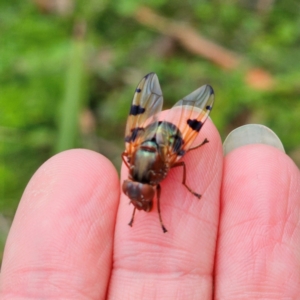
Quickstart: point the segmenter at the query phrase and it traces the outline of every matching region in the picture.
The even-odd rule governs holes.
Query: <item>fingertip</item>
[[[297,172],[297,168],[294,163],[289,156],[285,154],[282,150],[276,148],[276,147],[264,144],[252,144],[248,145],[245,145],[237,148],[226,155],[224,161],[226,168],[225,172],[232,174],[251,173],[255,174],[257,171],[261,170],[266,172],[270,172],[270,176],[265,178],[270,178],[275,177],[281,174],[281,172],[277,172],[273,169],[279,169],[287,171],[292,175],[292,173]],[[289,177],[285,177],[286,179]]]
[[[175,269],[182,274],[193,274],[192,278],[188,276],[180,279],[180,289],[186,290],[185,283],[192,287],[193,294],[209,294],[212,286],[213,269],[219,216],[219,197],[221,182],[223,155],[221,139],[217,130],[211,120],[207,120],[192,146],[200,144],[207,138],[210,142],[189,152],[183,157],[186,167],[186,184],[196,193],[192,193],[182,184],[184,167],[178,167],[170,170],[167,176],[161,183],[160,205],[161,219],[159,217],[157,195],[153,199],[153,209],[149,212],[136,210],[132,227],[126,226],[132,214],[133,206],[129,205],[130,201],[126,195],[122,194],[118,214],[115,238],[114,262],[115,268],[112,276],[111,285],[112,295],[124,293],[131,287],[125,284],[130,276],[136,278],[134,282],[140,287],[144,287],[144,276],[134,277],[136,273],[143,274],[158,274],[149,280],[159,288],[162,281],[158,279],[161,274],[167,274]],[[163,284],[165,288],[172,289],[176,295],[179,280],[172,280]],[[128,169],[123,163],[122,174],[122,181],[128,176]],[[113,287],[122,286],[123,288],[117,292]],[[202,194],[201,200],[197,198],[198,193]],[[163,264],[157,264],[157,261],[163,261]]]
[[[33,214],[32,210],[39,209],[40,205],[47,206],[63,205],[63,206],[79,210],[87,203],[93,202],[98,208],[109,209],[117,208],[119,192],[119,181],[117,172],[111,162],[105,157],[98,153],[83,149],[75,149],[62,152],[52,157],[41,166],[32,177],[27,186],[22,197],[18,210],[22,209],[25,206],[26,211]]]
[[[282,284],[282,278],[288,277],[292,274],[297,274],[298,251],[300,243],[299,234],[300,192],[299,188],[300,182],[299,170],[294,163],[282,150],[269,145],[261,144],[252,144],[239,147],[227,154],[224,160],[224,167],[221,197],[221,213],[216,260],[216,295],[220,297],[231,298],[241,286],[245,287],[242,294],[256,294],[257,286],[261,287],[259,291],[260,298],[271,293],[280,298],[284,295],[294,295],[292,291],[294,287],[299,286],[299,276],[292,276],[288,284]],[[247,269],[247,276],[244,275]]]
[[[44,297],[45,285],[54,284],[60,297],[66,297],[77,292],[82,293],[92,298],[105,295],[110,272],[115,221],[119,198],[119,182],[117,172],[111,163],[103,156],[91,151],[80,149],[66,151],[55,155],[42,165],[32,177],[24,192],[17,211],[8,237],[3,260],[0,289],[2,294],[18,292],[19,294],[26,293],[34,284],[41,288],[30,291],[40,297]],[[59,295],[57,294],[52,294],[53,298]],[[79,277],[81,284],[77,284]],[[50,282],[45,278],[51,278]],[[102,280],[98,281],[101,275]]]
[[[222,189],[222,202],[223,210],[227,203],[231,206],[234,202],[238,206],[242,205],[255,207],[258,202],[262,205],[268,205],[274,198],[278,198],[275,205],[285,205],[289,194],[288,188],[290,180],[297,177],[299,172],[292,160],[282,151],[272,146],[261,144],[253,144],[240,147],[227,154],[224,160],[224,169]],[[242,219],[245,215],[241,214],[240,216]],[[230,220],[237,221],[232,219]]]

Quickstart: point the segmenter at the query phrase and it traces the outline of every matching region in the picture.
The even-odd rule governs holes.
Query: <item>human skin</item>
[[[127,225],[131,217],[133,206],[129,204],[129,200],[121,191],[117,172],[111,163],[99,153],[80,149],[66,151],[53,157],[41,166],[33,176],[25,190],[16,213],[6,244],[0,278],[0,299],[204,299],[298,299],[300,291],[300,172],[288,156],[273,146],[254,144],[237,148],[224,157],[220,137],[212,122],[208,119],[197,139],[199,143],[206,137],[211,141],[202,147],[186,154],[184,158],[187,169],[187,184],[203,197],[199,200],[182,185],[182,168],[172,169],[162,183],[161,210],[163,221],[168,231],[164,234],[159,223],[156,200],[152,212],[136,211],[133,227]],[[123,164],[121,175],[121,182],[127,177],[128,171]]]

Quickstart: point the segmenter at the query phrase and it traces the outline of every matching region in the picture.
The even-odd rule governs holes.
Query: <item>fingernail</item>
[[[256,124],[250,124],[239,127],[231,132],[229,134],[226,138],[223,144],[223,149],[224,155],[226,155],[233,150],[248,144],[264,144],[272,146],[280,150],[285,153],[283,145],[277,135],[271,130],[267,127],[262,125]]]

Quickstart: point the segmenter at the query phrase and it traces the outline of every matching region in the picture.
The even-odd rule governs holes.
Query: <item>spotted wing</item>
[[[158,122],[156,118],[157,113],[161,111],[163,103],[162,91],[161,90],[157,75],[154,73],[149,73],[141,80],[137,87],[134,95],[126,125],[125,136],[125,145],[127,156],[130,156],[136,147],[144,140],[154,135],[158,125]],[[152,125],[147,127],[150,123]]]
[[[180,159],[191,147],[196,137],[201,129],[213,107],[214,99],[214,92],[211,86],[207,85],[204,85],[179,101],[173,106],[167,115],[166,118],[159,126],[157,138],[159,144],[168,144],[166,160],[171,164]]]

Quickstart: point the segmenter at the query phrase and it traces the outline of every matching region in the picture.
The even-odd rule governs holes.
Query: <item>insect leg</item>
[[[180,161],[182,162],[178,162],[172,166],[172,168],[182,166],[183,168],[183,177],[182,184],[194,195],[198,198],[200,199],[201,197],[201,195],[195,192],[185,183],[186,179],[186,167],[184,161]],[[202,144],[205,142],[206,144],[205,140]],[[199,147],[202,145],[197,146]]]
[[[158,210],[159,218],[163,232],[166,233],[167,231],[167,230],[163,224],[160,210],[160,198],[161,188],[159,184],[157,186],[157,194],[158,206]]]
[[[203,142],[196,146],[190,148],[189,151],[192,150],[196,149],[200,147],[209,142],[207,138],[205,138]]]
[[[132,227],[133,221],[134,221],[134,217],[136,209],[136,208],[135,206],[133,212],[130,222],[127,224]]]
[[[123,152],[121,156],[123,161],[129,170],[129,168],[130,168],[127,161],[126,162],[125,157],[127,157],[127,156],[126,152]]]

